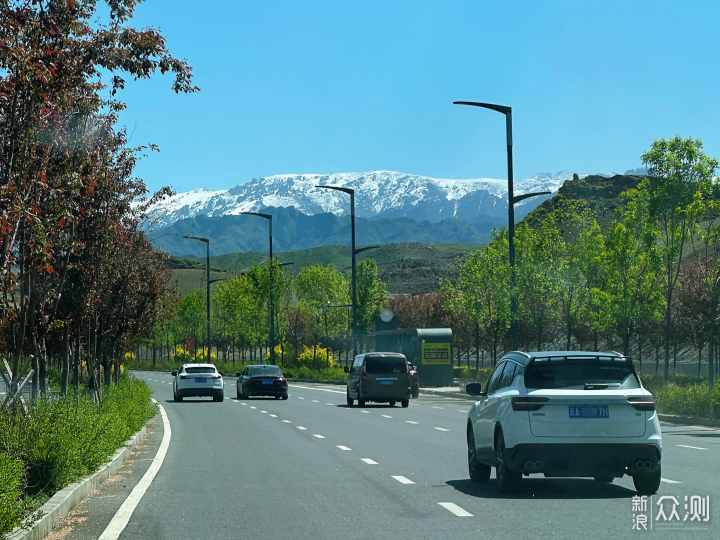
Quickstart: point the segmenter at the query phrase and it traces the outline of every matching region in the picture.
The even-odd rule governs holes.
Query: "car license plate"
[[[197,383],[206,383],[207,381],[207,379],[205,378],[196,378],[195,381]]]
[[[569,406],[569,418],[609,418],[609,406]]]
[[[262,383],[264,385],[272,385],[273,383],[273,381],[271,380],[263,380]]]
[[[393,381],[380,381],[380,385],[393,385]]]

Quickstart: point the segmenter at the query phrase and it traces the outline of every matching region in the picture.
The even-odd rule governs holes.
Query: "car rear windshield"
[[[546,358],[536,359],[528,365],[525,375],[525,384],[527,388],[537,389],[584,388],[586,384],[608,384],[610,388],[639,388],[638,381],[630,364],[624,360],[620,361],[609,358],[592,358]]]
[[[407,373],[407,365],[406,360],[402,357],[366,357],[366,373],[371,374],[388,374]]]
[[[215,373],[215,368],[211,366],[207,366],[209,367],[188,367],[185,369],[185,373],[192,374],[208,374]]]
[[[248,374],[250,377],[265,376],[269,376],[278,377],[283,376],[279,367],[270,365],[271,366],[250,366],[248,369]]]

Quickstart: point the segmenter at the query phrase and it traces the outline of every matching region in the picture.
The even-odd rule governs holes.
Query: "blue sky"
[[[390,170],[443,178],[506,177],[504,118],[496,112],[451,105],[456,100],[495,102],[513,107],[515,178],[527,178],[538,172],[621,172],[640,165],[640,156],[656,138],[680,135],[701,138],[709,155],[720,156],[720,48],[717,35],[720,19],[719,1],[496,1],[303,1],[149,0],[138,8],[133,25],[160,27],[173,54],[190,62],[201,93],[177,96],[170,91],[170,76],[129,83],[121,96],[130,106],[121,118],[133,134],[131,144],[157,143],[162,151],[143,160],[137,170],[152,190],[168,184],[180,192],[202,187],[222,190],[256,177],[288,173],[319,173]]]

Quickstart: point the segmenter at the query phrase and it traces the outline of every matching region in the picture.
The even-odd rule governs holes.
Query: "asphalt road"
[[[406,409],[381,405],[347,408],[344,387],[293,383],[288,401],[260,398],[235,400],[235,379],[226,379],[225,402],[215,403],[208,399],[187,399],[182,403],[173,402],[170,374],[138,372],[155,389],[155,397],[166,410],[172,433],[165,461],[120,536],[122,540],[160,539],[338,539],[537,538],[568,539],[656,537],[720,538],[720,519],[714,513],[720,506],[720,429],[664,425],[663,483],[658,494],[648,501],[648,531],[633,530],[633,484],[628,476],[609,484],[599,484],[590,479],[547,479],[535,476],[524,479],[521,493],[500,495],[493,479],[486,484],[475,484],[467,478],[465,427],[470,401],[422,395]],[[85,520],[65,537],[69,540],[96,539],[151,461],[163,435],[160,417],[142,450],[146,454],[126,470],[121,481],[102,488],[96,498],[83,505]],[[675,496],[680,520],[686,513],[684,506],[695,495],[710,498],[710,521],[675,521],[672,531],[665,522],[655,520],[660,496]],[[669,516],[672,504],[663,506]]]

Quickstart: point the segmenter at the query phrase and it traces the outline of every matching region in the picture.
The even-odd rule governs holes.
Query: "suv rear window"
[[[546,389],[577,388],[581,389],[587,384],[609,384],[611,388],[639,388],[639,384],[632,368],[627,361],[619,361],[605,357],[599,358],[546,358],[536,359],[527,366],[525,376],[525,387],[535,389]]]
[[[366,373],[370,374],[374,374],[407,373],[407,363],[404,357],[366,357]]]
[[[207,367],[189,367],[185,369],[185,373],[194,374],[215,373],[215,368],[211,366]]]
[[[277,366],[267,365],[269,366],[248,366],[248,374],[250,377],[265,376],[271,376],[280,377],[282,374],[280,368]]]

